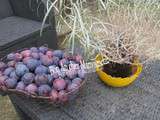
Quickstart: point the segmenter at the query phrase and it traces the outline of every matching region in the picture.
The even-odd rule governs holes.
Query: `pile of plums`
[[[8,89],[15,89],[18,91],[22,91],[28,93],[26,94],[30,94],[47,97],[51,98],[51,100],[56,101],[66,102],[69,98],[68,93],[70,93],[79,89],[82,84],[84,79],[85,79],[85,71],[81,66],[82,60],[83,60],[81,55],[76,54],[76,55],[65,53],[61,50],[51,50],[44,46],[40,46],[42,47],[34,47],[18,52],[8,54],[6,59],[7,63],[1,62],[0,63],[0,87],[4,86]]]

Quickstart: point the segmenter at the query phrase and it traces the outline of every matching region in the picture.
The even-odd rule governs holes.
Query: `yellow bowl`
[[[110,75],[104,72],[103,73],[102,67],[98,67],[98,66],[96,67],[96,71],[101,80],[108,85],[114,87],[122,87],[127,86],[132,83],[132,82],[136,80],[136,79],[140,74],[142,71],[142,65],[139,63],[134,63],[133,66],[137,68],[133,75],[130,76],[125,78],[117,77],[113,77]],[[96,57],[96,63],[98,64],[102,61],[103,57],[103,55],[102,57],[99,53]]]

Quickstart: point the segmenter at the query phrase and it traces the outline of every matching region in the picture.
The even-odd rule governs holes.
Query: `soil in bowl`
[[[119,77],[124,78],[129,77],[134,74],[137,68],[137,67],[134,66],[130,64],[125,63],[123,64],[111,62],[107,63],[109,64],[104,65],[102,69],[103,69],[104,72],[112,76],[113,77]]]

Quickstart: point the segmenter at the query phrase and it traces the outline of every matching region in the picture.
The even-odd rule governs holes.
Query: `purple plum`
[[[31,55],[31,50],[25,50],[21,52],[21,55],[25,58],[26,57],[30,57]]]
[[[38,60],[39,58],[40,60],[40,56],[39,53],[35,52],[32,52],[31,55],[33,58]]]
[[[32,71],[34,71],[35,70],[38,65],[39,67],[39,61],[35,59],[29,59],[26,63],[27,67]]]
[[[16,63],[15,61],[10,61],[7,63],[8,67],[15,67]]]
[[[48,66],[53,64],[53,58],[50,58],[46,55],[42,56],[41,55],[40,59],[43,65]]]
[[[55,56],[61,59],[63,56],[63,51],[61,50],[54,50],[53,52],[53,56]]]
[[[45,84],[44,85],[40,85],[38,89],[38,94],[41,96],[49,96],[51,91],[51,87],[49,85]]]
[[[21,61],[23,57],[21,54],[17,53],[15,53],[15,61]]]
[[[59,66],[64,67],[65,65],[68,66],[69,65],[69,61],[66,59],[64,58],[59,61]]]
[[[18,83],[16,87],[16,90],[23,91],[24,91],[26,86],[25,85],[23,81],[22,81],[18,82]]]
[[[59,97],[60,102],[67,102],[68,100],[68,96],[66,91],[65,90],[61,90],[58,94],[58,99]]]
[[[25,73],[23,77],[21,79],[24,83],[26,85],[30,84],[34,81],[35,77],[36,76],[32,73]]]
[[[77,77],[78,78],[73,79],[72,82],[73,83],[80,85],[83,80],[82,79]]]
[[[46,74],[42,74],[40,75],[36,75],[35,79],[35,83],[39,86],[43,84],[47,84],[48,82],[48,76]]]
[[[4,86],[5,84],[5,80],[8,79],[8,76],[0,76],[0,86]]]
[[[50,94],[51,100],[55,102],[59,101],[58,100],[58,92],[54,89],[53,88]]]
[[[53,64],[58,66],[59,62],[60,59],[57,57],[53,56]]]
[[[26,86],[25,91],[29,93],[30,94],[36,94],[38,91],[38,86],[37,88],[36,84],[32,83],[33,84],[28,84],[30,85]]]
[[[14,60],[15,58],[15,53],[11,53],[7,55],[7,60]]]
[[[55,79],[53,82],[53,87],[57,90],[64,90],[67,84],[66,83],[64,79],[58,78],[59,79]]]
[[[15,78],[17,81],[19,78],[16,74],[15,70],[11,72],[9,76],[11,78]]]
[[[28,63],[26,62],[30,59],[32,59],[32,57],[26,57],[23,59],[23,63],[26,64]]]
[[[9,76],[12,71],[14,71],[14,68],[12,67],[8,67],[10,68],[6,68],[4,72],[4,75]]]
[[[70,79],[73,79],[77,77],[77,71],[73,70],[69,69],[71,70],[69,70],[66,72],[66,76]]]
[[[31,52],[39,52],[37,47],[32,47],[30,48]]]
[[[49,50],[49,51],[46,52],[46,55],[50,58],[54,57],[53,56],[53,52]]]
[[[7,66],[4,62],[0,62],[0,71],[3,71]]]
[[[47,74],[48,72],[48,68],[46,66],[40,65],[35,69],[35,73],[38,74]]]
[[[53,84],[54,78],[52,75],[48,74],[47,77],[48,75],[48,84],[51,85]]]
[[[15,88],[17,84],[17,80],[13,78],[9,78],[5,80],[5,86],[10,89],[14,89]]]
[[[22,64],[18,64],[17,66],[16,64],[16,74],[20,77],[24,75],[24,74],[29,72],[29,70],[26,65]]]
[[[79,85],[75,83],[71,83],[73,84],[69,84],[67,88],[68,91],[70,92],[74,91],[79,88]]]
[[[44,55],[48,50],[48,48],[44,46],[40,46],[42,47],[39,47],[39,51],[43,53]]]
[[[78,71],[78,77],[82,78],[80,79],[85,79],[86,72],[84,71],[86,70],[81,69],[79,70]]]

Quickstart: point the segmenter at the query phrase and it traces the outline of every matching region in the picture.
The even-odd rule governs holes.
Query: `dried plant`
[[[94,1],[90,0],[55,0],[52,2],[51,0],[47,0],[47,5],[46,3],[47,10],[46,15],[43,22],[42,29],[46,19],[53,7],[56,13],[57,23],[57,30],[59,31],[63,30],[62,25],[66,25],[71,32],[67,37],[64,42],[68,41],[67,42],[69,47],[73,54],[77,40],[83,47],[88,56],[89,59],[94,58],[97,53],[105,54],[108,60],[120,63],[132,63],[131,59],[135,56],[139,56],[142,63],[143,63],[154,58],[158,58],[160,55],[159,35],[160,31],[160,18],[159,14],[160,10],[160,5],[157,0],[153,0],[141,1],[137,0],[133,1],[129,0],[98,0]]]

